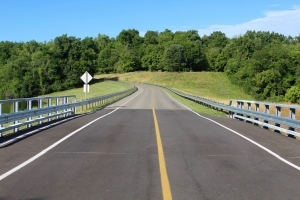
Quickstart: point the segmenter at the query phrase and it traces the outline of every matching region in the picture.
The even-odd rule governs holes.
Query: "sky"
[[[199,0],[0,0],[0,41],[26,42],[31,40],[35,40],[39,42],[47,42],[53,40],[57,37],[65,34],[79,38],[92,37],[96,37],[100,34],[104,34],[110,37],[115,37],[124,29],[137,29],[142,37],[149,30],[161,32],[167,29],[177,31],[197,30],[200,36],[208,35],[215,31],[221,31],[231,38],[244,34],[248,30],[277,32],[286,36],[299,36],[300,32],[300,0],[290,0]]]

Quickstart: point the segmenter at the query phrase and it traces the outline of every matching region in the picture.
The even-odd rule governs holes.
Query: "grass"
[[[253,100],[255,99],[253,97],[245,93],[242,89],[237,86],[232,84],[228,78],[225,73],[219,72],[185,72],[181,73],[173,72],[131,72],[133,73],[119,74],[114,74],[96,75],[95,77],[99,78],[103,78],[116,80],[137,83],[148,83],[159,84],[167,86],[184,93],[190,94],[212,100],[221,103],[228,105],[230,100],[230,99]],[[171,95],[175,98],[181,102],[185,105],[198,112],[217,116],[222,115],[218,112],[202,106],[180,97],[177,98],[177,95]],[[282,108],[281,112],[281,116],[289,117],[289,109]],[[270,106],[270,114],[274,114],[276,112],[275,108]],[[296,110],[296,119],[300,119],[300,110]],[[264,112],[262,104],[259,112]],[[254,109],[253,105],[251,109]]]
[[[172,88],[184,93],[191,94],[216,101],[222,103],[229,104],[229,99],[239,99],[254,100],[253,97],[244,93],[242,89],[235,85],[231,84],[225,73],[217,72],[185,72],[181,73],[173,72],[132,72],[134,73],[118,74],[98,75],[95,77],[102,78],[112,78],[121,81],[131,82],[136,83],[141,83],[145,82],[164,85]]]
[[[93,112],[98,110],[102,108],[112,104],[119,100],[128,96],[134,93],[136,91],[132,91],[132,92],[124,94],[120,96],[107,101],[107,102],[104,103],[100,105],[92,107],[93,108],[87,109],[87,112]]]
[[[101,82],[95,83],[90,85],[90,91],[88,94],[88,98],[91,98],[101,96],[118,92],[126,90],[132,88],[132,86],[130,85],[125,84],[116,82],[108,81],[103,81],[105,82]],[[76,95],[77,102],[85,99],[85,93],[83,92],[83,88],[74,88],[76,89],[72,89],[64,91],[52,93],[45,95],[46,96],[57,96],[72,95]],[[83,110],[83,107],[77,107],[77,113],[81,113],[93,111],[102,107],[108,105],[118,99],[116,98],[106,102],[102,102],[102,104],[99,103],[99,105],[95,107]],[[5,131],[4,130],[3,135],[10,134],[14,131],[10,130],[9,131]],[[5,127],[13,124],[13,122],[9,122],[11,123],[2,124],[4,128]],[[18,128],[20,130],[27,128],[27,126],[26,125]],[[38,122],[35,122],[31,124],[34,126],[38,124]],[[43,108],[48,103],[44,102],[43,102]],[[19,120],[19,122],[23,122],[27,120],[25,119],[21,120]],[[127,95],[125,94],[118,98],[123,98],[123,97]],[[49,121],[47,120],[42,120],[43,123]],[[32,118],[34,119],[39,118],[36,116]],[[47,117],[47,114],[42,115]],[[34,106],[33,109],[35,108]],[[56,113],[51,113],[54,114]]]
[[[204,106],[198,104],[192,101],[186,99],[177,95],[170,91],[166,89],[164,89],[169,95],[184,105],[188,107],[194,111],[198,113],[210,115],[221,117],[227,117],[227,114],[223,112],[208,108]]]
[[[130,85],[117,82],[109,81],[103,81],[101,82],[95,83],[90,85],[90,90],[87,95],[88,100],[90,98],[101,96],[118,92],[126,90],[132,88],[132,86]],[[74,88],[76,89],[72,89],[64,91],[48,94],[45,96],[52,96],[71,95],[76,95],[77,102],[78,101],[86,100],[85,99],[85,93],[83,92],[83,88]],[[81,113],[91,111],[91,109],[87,109],[83,110],[83,108],[77,107],[77,113]],[[95,78],[96,82],[100,80],[100,79]]]
[[[122,91],[129,89],[133,86],[125,84],[109,81],[104,81],[102,82],[95,83],[90,85],[90,92],[88,92],[87,97],[87,98],[91,98],[105,95]],[[71,89],[69,90],[51,93],[46,95],[47,96],[52,96],[71,95],[76,95],[77,101],[81,101],[85,99],[85,93],[83,92],[83,88],[74,88],[76,89]]]
[[[150,83],[163,85],[168,86],[172,88],[181,92],[198,96],[215,101],[220,103],[229,104],[230,99],[241,99],[254,100],[254,98],[249,95],[245,94],[239,87],[231,84],[225,73],[213,72],[187,72],[181,73],[173,72],[132,72],[134,73],[118,74],[112,74],[98,75],[94,77],[101,78],[112,79],[122,81],[137,83]],[[211,115],[216,116],[224,117],[227,115],[222,112],[208,108],[191,101],[178,96],[167,90],[166,90],[171,96],[177,100],[190,108],[195,111],[199,113]]]

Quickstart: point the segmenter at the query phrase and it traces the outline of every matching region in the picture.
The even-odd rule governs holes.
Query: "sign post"
[[[81,77],[81,81],[82,79],[84,83],[85,83],[83,88],[85,93],[85,99],[87,99],[87,92],[89,92],[89,85],[88,83],[92,80],[92,76],[86,71]]]

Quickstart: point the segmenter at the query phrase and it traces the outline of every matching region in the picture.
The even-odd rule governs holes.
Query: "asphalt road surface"
[[[233,119],[197,115],[173,99],[164,91],[156,87],[145,85],[137,85],[139,89],[136,93],[102,110],[70,120],[42,131],[8,146],[0,148],[0,199],[123,199],[141,200],[146,199],[177,199],[182,200],[223,199],[270,199],[275,200],[300,199],[300,141]],[[256,142],[263,146],[258,146]]]

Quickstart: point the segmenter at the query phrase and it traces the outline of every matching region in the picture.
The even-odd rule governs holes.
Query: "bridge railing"
[[[300,140],[300,133],[295,131],[295,129],[300,130],[300,120],[297,120],[295,117],[296,110],[300,110],[300,106],[295,106],[283,104],[276,104],[264,102],[260,102],[239,100],[231,100],[229,105],[222,104],[203,98],[187,94],[185,94],[168,87],[160,85],[156,85],[162,87],[163,87],[184,98],[194,101],[198,103],[221,111],[225,111],[228,113],[228,117],[245,121],[251,123],[255,125],[260,125],[266,128],[270,128],[275,130],[273,131],[279,132],[285,135],[291,135]],[[288,117],[281,116],[281,112],[282,108],[288,108],[290,111],[290,116]],[[269,111],[270,106],[274,106],[276,109],[276,114],[270,114]],[[260,112],[260,104],[265,106],[264,112]],[[256,106],[256,109],[252,110],[250,105],[253,104]],[[237,107],[232,106],[233,102],[237,102]],[[247,109],[243,106],[247,103]]]
[[[81,107],[85,106],[87,110],[92,107],[99,106],[111,101],[116,100],[122,96],[135,92],[137,89],[134,85],[133,88],[123,91],[103,96],[97,97],[82,101],[76,103],[76,96],[73,95],[69,96],[62,96],[50,97],[34,98],[18,99],[4,100],[0,101],[0,137],[3,136],[3,132],[13,130],[14,133],[19,131],[19,127],[23,127],[28,128],[32,126],[32,124],[36,123],[40,124],[46,121],[51,121],[51,120],[76,114],[76,107]],[[13,103],[14,111],[13,113],[2,113],[4,103]],[[29,105],[27,109],[20,111],[18,108],[20,102],[25,102]],[[36,101],[40,102],[37,108],[32,108],[31,102]],[[47,100],[48,104],[43,107],[43,100]],[[52,104],[53,99],[55,99],[55,105]],[[71,103],[69,100],[72,98]]]

